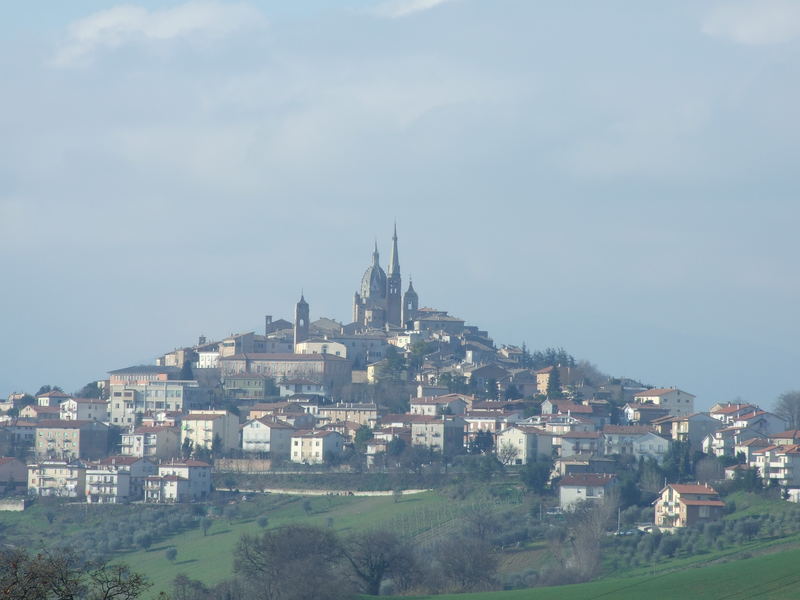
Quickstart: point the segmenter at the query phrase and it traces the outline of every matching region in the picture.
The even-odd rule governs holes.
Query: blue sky
[[[69,389],[197,339],[260,328],[264,314],[288,317],[302,287],[314,317],[350,318],[353,294],[377,237],[386,262],[393,219],[397,219],[403,275],[412,275],[423,304],[445,309],[489,330],[497,343],[526,343],[532,348],[559,345],[608,372],[696,393],[700,407],[738,397],[767,405],[784,390],[798,388],[800,284],[797,275],[800,5],[791,1],[671,2],[655,7],[638,2],[533,2],[529,0],[400,0],[389,2],[91,2],[7,3],[0,10],[0,132],[0,315],[0,394],[56,383]]]

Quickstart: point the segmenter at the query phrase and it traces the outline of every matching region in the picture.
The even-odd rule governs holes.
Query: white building
[[[668,453],[670,445],[670,441],[656,434],[645,426],[605,425],[603,429],[603,454],[608,455],[631,455],[638,460],[640,457],[651,458],[660,463]]]
[[[109,418],[108,405],[108,401],[98,399],[80,398],[70,398],[60,403],[59,407],[60,409],[59,418],[62,420],[79,420],[108,422]]]
[[[290,454],[291,438],[295,430],[292,426],[284,422],[265,417],[258,419],[251,419],[242,427],[242,449],[246,452],[254,452],[271,453],[272,457],[281,457],[288,458]]]
[[[32,495],[77,498],[83,498],[85,494],[86,467],[85,463],[78,461],[69,462],[65,461],[44,461],[37,464],[28,464],[28,493]]]
[[[121,451],[123,455],[156,459],[166,459],[178,456],[180,449],[180,435],[178,427],[160,426],[139,426],[134,431],[121,434]]]
[[[559,483],[559,494],[560,506],[562,510],[569,510],[575,507],[579,502],[589,502],[596,503],[603,502],[616,483],[616,475],[610,474],[579,473],[564,476]]]
[[[326,339],[313,338],[296,343],[294,350],[295,354],[331,354],[345,358],[347,358],[347,346],[343,343]]]
[[[189,461],[166,463],[158,466],[158,475],[146,478],[144,487],[145,501],[156,503],[170,503],[195,501],[207,498],[211,490],[211,466],[205,462],[189,460]]]
[[[92,504],[116,504],[127,503],[130,498],[130,472],[112,465],[97,467],[86,469],[86,502]]]
[[[327,390],[323,384],[310,379],[300,378],[294,378],[281,381],[278,385],[279,389],[279,393],[281,397],[293,396],[298,394],[307,395],[313,395],[326,396]]]
[[[552,456],[553,448],[553,435],[538,427],[530,425],[521,425],[517,424],[506,429],[497,434],[496,450],[500,455],[508,454],[511,464],[523,465],[541,458],[549,460]],[[509,450],[504,451],[505,448],[515,448],[515,454]]]
[[[325,463],[327,456],[342,454],[344,441],[342,436],[336,431],[306,430],[293,432],[291,439],[291,461],[296,463],[317,464]]]
[[[647,404],[650,403],[655,406],[669,411],[669,416],[682,416],[694,413],[694,402],[695,396],[676,388],[657,388],[639,392],[634,395],[635,402]]]
[[[188,438],[191,442],[193,448],[201,448],[212,449],[215,439],[219,439],[223,450],[235,449],[240,447],[239,434],[239,420],[237,416],[224,410],[196,410],[183,417],[180,444],[183,445]]]

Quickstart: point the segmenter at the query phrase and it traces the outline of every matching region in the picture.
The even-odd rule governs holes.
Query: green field
[[[728,563],[651,576],[601,580],[593,583],[514,591],[416,597],[417,600],[590,600],[596,599],[623,600],[640,600],[644,598],[656,600],[747,600],[754,598],[761,600],[786,600],[800,597],[800,549],[735,561]]]
[[[450,526],[455,527],[458,504],[432,491],[405,497],[397,504],[391,496],[371,497],[309,497],[313,511],[307,515],[303,508],[303,497],[292,498],[277,507],[268,506],[260,514],[269,518],[269,529],[294,522],[332,528],[342,534],[354,531],[389,525],[403,533],[423,540],[427,532],[440,533]],[[248,519],[229,521],[223,518],[217,519],[206,537],[200,528],[186,531],[156,544],[148,550],[118,554],[119,560],[126,562],[135,570],[146,574],[154,585],[153,592],[168,591],[176,574],[183,574],[207,584],[213,584],[233,575],[233,551],[241,535],[257,533],[261,530],[257,523],[257,517]],[[165,549],[175,547],[178,553],[174,564],[165,559]]]

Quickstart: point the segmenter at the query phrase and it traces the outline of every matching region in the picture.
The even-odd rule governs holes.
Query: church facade
[[[359,290],[354,294],[353,321],[361,329],[405,328],[407,324],[415,315],[419,305],[418,297],[410,282],[407,292],[402,295],[402,283],[399,260],[397,232],[395,227],[392,239],[392,246],[387,274],[380,265],[380,258],[376,241],[371,264],[364,273]]]

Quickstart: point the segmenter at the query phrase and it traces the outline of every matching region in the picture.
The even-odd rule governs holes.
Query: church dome
[[[379,263],[379,256],[376,246],[373,256],[373,264],[366,270],[362,279],[360,292],[361,296],[364,301],[375,300],[385,301],[387,290],[387,277],[385,272],[381,267]]]

